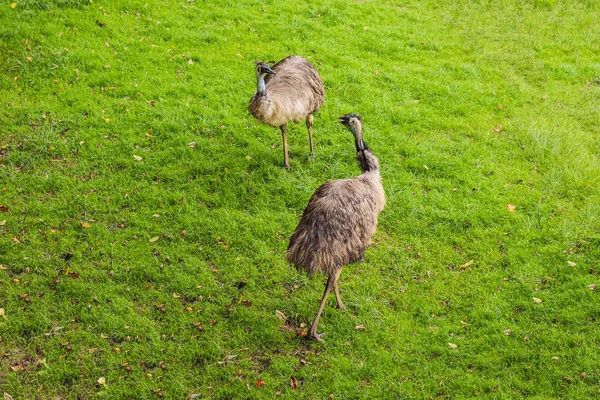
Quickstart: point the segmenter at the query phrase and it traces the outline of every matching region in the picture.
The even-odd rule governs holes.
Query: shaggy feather
[[[318,188],[312,196],[295,231],[292,235],[286,255],[288,262],[312,275],[316,272],[332,274],[344,266],[359,260],[369,245],[378,223],[378,216],[385,206],[385,196],[381,180],[378,159],[363,142],[364,149],[357,151],[357,159],[363,173],[359,176],[349,179],[329,181]],[[354,135],[362,135],[361,131]]]
[[[251,98],[248,109],[253,116],[262,122],[275,127],[279,127],[293,121],[297,123],[305,120],[323,105],[325,99],[323,83],[315,67],[307,60],[299,56],[290,56],[277,63],[271,68],[275,73],[265,77],[266,92],[263,96],[258,92]]]

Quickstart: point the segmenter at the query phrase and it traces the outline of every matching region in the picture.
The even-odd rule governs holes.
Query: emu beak
[[[268,74],[276,74],[276,72],[269,67],[265,66],[262,67],[263,72],[267,73]]]
[[[348,123],[349,123],[349,118],[346,116],[341,116],[343,117],[339,117],[339,122],[345,125]]]

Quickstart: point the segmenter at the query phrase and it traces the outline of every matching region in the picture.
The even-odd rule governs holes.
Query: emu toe
[[[326,334],[325,332],[321,333],[320,334],[316,333],[316,329],[313,333],[312,328],[311,331],[309,331],[308,337],[309,339],[313,339],[319,342],[324,342],[324,340],[322,337]]]

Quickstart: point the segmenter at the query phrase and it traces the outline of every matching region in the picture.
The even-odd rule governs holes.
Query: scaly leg
[[[313,118],[313,114],[311,114],[307,117],[306,121],[306,125],[308,130],[309,138],[309,140],[311,156],[314,160],[314,156],[313,141],[312,134]]]
[[[338,284],[340,275],[341,273],[341,268],[340,270],[336,271],[335,276],[334,287],[334,291],[337,303],[337,307],[342,310],[346,310],[345,306],[341,300],[339,292]]]
[[[284,166],[285,168],[289,168],[289,162],[288,151],[286,134],[287,124],[285,124],[280,126],[280,127],[282,134],[283,143],[284,155]]]
[[[322,312],[326,302],[328,296],[330,292],[334,286],[335,278],[334,274],[331,274],[328,279],[327,283],[321,302],[314,320],[311,326],[308,334],[308,338],[311,338],[321,342],[324,341],[321,337],[326,333],[318,334],[317,331],[318,323]]]

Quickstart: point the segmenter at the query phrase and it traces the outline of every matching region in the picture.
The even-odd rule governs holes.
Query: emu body
[[[308,128],[311,155],[314,151],[312,136],[313,114],[323,105],[325,100],[323,83],[315,67],[307,60],[299,56],[290,56],[277,63],[271,68],[268,64],[259,62],[256,69],[257,81],[257,91],[251,99],[248,108],[251,114],[258,120],[268,125],[281,128],[284,152],[284,167],[289,168],[289,160],[286,133],[288,123],[305,121]]]
[[[363,173],[355,178],[330,181],[318,188],[312,196],[295,231],[292,235],[286,255],[288,262],[312,275],[317,272],[329,275],[325,291],[315,318],[311,326],[308,337],[321,341],[322,334],[317,333],[318,322],[330,290],[334,291],[338,308],[345,309],[339,294],[338,281],[343,267],[362,258],[377,227],[379,213],[383,210],[386,201],[380,175],[379,161],[364,142],[362,136],[361,118],[354,114],[349,114],[341,118],[341,122],[350,129],[354,136],[358,163]]]

